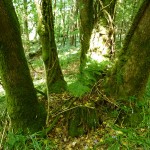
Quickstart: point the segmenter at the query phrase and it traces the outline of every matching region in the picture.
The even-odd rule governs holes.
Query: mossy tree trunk
[[[42,55],[45,66],[46,73],[47,91],[48,95],[51,93],[59,93],[63,92],[66,88],[66,83],[63,76],[59,62],[59,61],[56,44],[55,42],[54,29],[54,21],[52,7],[52,1],[50,0],[43,0],[41,4],[41,6],[39,6],[38,2],[35,0],[37,8],[38,8],[39,22],[38,31],[42,45]]]
[[[139,99],[140,99],[144,92],[146,87],[147,82],[149,77],[150,67],[150,1],[148,0],[144,0],[144,1],[134,20],[132,25],[125,40],[124,47],[121,52],[118,58],[118,60],[115,67],[112,72],[106,84],[108,86],[107,93],[116,98],[117,99],[121,99],[119,98],[125,99],[133,96]]]
[[[81,48],[80,65],[80,70],[82,73],[82,69],[85,67],[86,61],[86,55],[89,49],[90,43],[91,34],[93,27],[93,0],[80,0],[78,1],[78,5],[80,16],[80,34]]]
[[[42,46],[42,57],[44,62],[46,74],[47,93],[48,101],[48,109],[47,122],[48,124],[50,110],[49,112],[50,104],[50,94],[53,93],[61,93],[66,90],[66,87],[67,85],[64,79],[60,65],[58,56],[57,49],[55,41],[54,30],[54,21],[52,7],[52,0],[43,0],[41,4],[42,5],[39,5],[37,0],[35,0],[36,8],[37,6],[39,20],[38,21],[38,31],[40,38],[40,39]]]
[[[80,29],[81,43],[81,56],[80,60],[81,70],[86,66],[87,58],[91,59],[89,60],[94,60],[98,62],[102,62],[102,61],[111,59],[114,54],[114,22],[115,12],[116,0],[105,0],[103,1],[99,0],[91,1],[84,0],[80,0],[80,3],[78,2],[80,10],[80,19],[81,25]]]
[[[20,29],[17,17],[11,0],[1,0],[0,3],[0,18],[1,22],[0,33],[0,74],[6,94],[7,106],[8,113],[10,117],[11,121],[11,125],[12,129],[16,132],[21,131],[23,131],[25,134],[28,130],[32,132],[37,131],[42,128],[45,124],[46,118],[46,113],[44,114],[45,110],[40,111],[40,106],[38,102],[35,90],[32,81],[26,60],[22,44],[21,38]]]
[[[142,115],[141,105],[145,104],[144,100],[142,97],[145,92],[146,86],[148,81],[150,69],[150,1],[148,0],[144,0],[142,5],[138,12],[128,33],[125,40],[124,46],[118,57],[118,60],[110,76],[106,82],[106,93],[112,98],[123,105],[123,109],[122,106],[120,108],[121,110],[119,115],[116,121],[118,124],[127,126],[136,127],[141,123],[143,118]]]

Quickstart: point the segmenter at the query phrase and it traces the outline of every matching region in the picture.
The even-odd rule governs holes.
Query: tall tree
[[[111,87],[110,93],[111,93],[117,97],[127,97],[132,96],[141,97],[146,86],[147,81],[149,76],[150,60],[149,62],[150,56],[150,38],[149,34],[150,34],[149,30],[150,28],[149,24],[150,20],[150,1],[146,0],[144,0],[144,1],[140,9],[135,18],[130,30],[129,31],[127,35],[125,40],[124,47],[120,53],[119,58],[115,67],[115,68],[112,73],[108,83]]]
[[[94,4],[94,25],[91,37],[90,43],[90,47],[91,55],[93,54],[91,53],[95,53],[99,56],[100,56],[101,61],[105,60],[107,58],[111,59],[114,54],[114,27],[115,11],[116,1],[118,0],[96,0]]]
[[[57,49],[55,41],[54,30],[54,23],[52,7],[52,1],[50,0],[43,0],[40,7],[37,0],[35,0],[38,11],[39,16],[39,20],[38,31],[40,38],[42,46],[42,55],[45,66],[46,74],[46,78],[48,95],[53,92],[56,93],[60,93],[66,89],[66,83],[64,80],[64,79],[60,66],[58,56]]]
[[[130,113],[130,116],[125,117],[119,116],[118,120],[125,118],[124,123],[128,125],[132,125],[134,126],[141,121],[140,118],[140,110],[135,106],[138,106],[139,102],[141,103],[142,97],[145,91],[146,85],[149,77],[150,67],[150,34],[150,1],[148,0],[144,0],[142,5],[138,12],[128,33],[125,40],[124,46],[118,57],[118,61],[117,61],[115,66],[107,81],[106,80],[107,94],[109,95],[114,99],[120,101],[127,107],[129,107],[132,109],[132,113]]]
[[[52,0],[43,0],[40,7],[38,0],[35,0],[35,2],[38,12],[39,19],[38,22],[38,31],[40,38],[40,39],[42,46],[42,55],[45,67],[46,75],[47,92],[48,100],[48,113],[51,111],[49,111],[50,101],[50,94],[53,93],[60,93],[66,90],[66,83],[63,76],[62,71],[60,66],[59,61],[56,44],[55,42],[54,29],[54,23],[52,7]],[[49,114],[48,114],[47,118],[47,122],[49,119]]]
[[[117,53],[117,49],[118,49],[122,48],[124,39],[130,27],[137,12],[143,1],[144,0],[135,0],[131,1],[128,0],[124,1],[117,1],[115,17],[115,31],[116,29],[115,36],[115,48]]]
[[[108,58],[111,59],[114,52],[114,18],[115,10],[116,0],[109,0],[105,1],[100,0],[90,1],[84,0],[80,0],[80,10],[80,20],[81,24],[80,28],[81,44],[81,56],[80,60],[81,70],[84,68],[87,60],[87,55],[91,57],[88,58],[91,58],[96,55],[100,58],[99,59],[98,61],[102,61]]]
[[[70,15],[69,13],[70,21],[70,28],[69,26],[70,30],[70,45],[72,45],[76,46],[78,38],[77,36],[78,32],[78,18],[79,20],[78,15],[78,10],[79,8],[77,0],[74,0],[74,2],[72,6],[71,5]]]
[[[17,17],[11,0],[1,0],[0,3],[0,21],[1,19],[0,28],[0,74],[6,94],[7,106],[8,113],[10,117],[11,121],[11,125],[12,129],[16,132],[20,130],[24,131],[22,132],[27,132],[28,130],[32,132],[36,131],[40,129],[45,125],[46,116],[45,109],[41,110],[42,108],[38,102],[35,90],[32,81],[26,60],[22,44],[21,38],[20,29]]]
[[[23,1],[24,9],[24,29],[25,39],[25,43],[24,47],[25,51],[29,51],[30,46],[29,43],[29,34],[28,21],[28,4],[27,0],[25,0]]]
[[[80,16],[80,24],[81,22],[80,29],[80,33],[81,49],[80,64],[80,68],[82,72],[82,68],[84,68],[86,61],[86,55],[89,49],[90,45],[90,40],[93,27],[93,0],[79,0],[78,3],[77,7],[79,8]]]

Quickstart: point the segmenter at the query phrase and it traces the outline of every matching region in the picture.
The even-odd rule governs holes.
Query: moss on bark
[[[39,24],[38,31],[42,45],[42,55],[45,67],[46,75],[46,79],[47,85],[48,95],[51,93],[60,93],[66,90],[66,83],[63,76],[59,62],[59,61],[56,44],[55,42],[54,29],[54,22],[53,17],[52,6],[51,1],[43,0],[42,4],[41,15],[40,17],[39,15]]]
[[[124,48],[122,50],[118,58],[118,60],[106,84],[108,87],[108,92],[110,95],[114,95],[117,99],[120,98],[127,98],[131,96],[136,96],[134,97],[140,98],[145,90],[146,84],[148,80],[150,68],[150,48],[149,50],[150,45],[150,41],[149,34],[150,28],[149,24],[150,20],[149,13],[150,15],[150,2],[146,0],[142,4],[141,8],[137,14],[129,32],[125,40]]]
[[[88,60],[87,58],[93,59],[99,62],[106,60],[110,58],[112,59],[112,57],[114,54],[114,15],[115,10],[116,0],[99,1],[99,0],[94,1],[86,0],[81,0],[79,4],[80,4],[79,8],[80,12],[80,20],[81,24],[80,28],[81,46],[80,66],[80,72],[82,73],[85,67]]]
[[[96,109],[89,108],[84,106],[80,106],[76,108],[73,108],[75,109],[68,111],[70,112],[67,112],[68,117],[66,117],[68,120],[68,134],[73,137],[79,136],[84,134],[91,130],[92,128],[93,130],[97,128],[100,122],[99,121],[98,115]]]
[[[19,25],[11,0],[4,0],[0,2],[0,18],[1,22],[0,35],[0,73],[5,91],[6,92],[7,108],[11,121],[11,125],[12,129],[16,132],[21,131],[23,131],[25,134],[28,130],[32,132],[37,131],[42,128],[45,124],[46,114],[47,113],[43,114],[44,111],[41,113],[35,90],[34,89],[33,85],[28,66],[26,61],[25,56],[22,45],[21,36],[20,32]]]
[[[93,15],[93,1],[89,0],[80,0],[82,1],[78,2],[80,14],[80,23],[81,21],[80,32],[81,47],[80,64],[80,68],[81,72],[82,70],[85,66],[86,60],[87,59],[86,55],[89,49],[90,44],[90,40],[93,27],[94,20]]]
[[[150,1],[146,0],[144,0],[142,5],[137,14],[126,38],[124,46],[119,56],[115,66],[112,72],[106,81],[106,85],[105,90],[107,94],[122,104],[123,103],[128,109],[132,109],[132,111],[128,112],[121,110],[121,112],[118,119],[118,122],[124,122],[122,123],[128,126],[135,126],[140,123],[142,120],[141,114],[140,116],[141,111],[138,107],[138,103],[141,102],[143,94],[144,94],[146,87],[147,82],[149,77],[150,67],[150,24],[149,26],[150,20]],[[133,101],[130,99],[134,98],[135,100]]]

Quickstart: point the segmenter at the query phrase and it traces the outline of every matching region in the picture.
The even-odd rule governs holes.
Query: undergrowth
[[[86,65],[86,66],[82,71],[82,73],[80,73],[77,75],[77,79],[75,81],[68,85],[68,89],[69,93],[71,93],[73,96],[80,97],[86,94],[91,91],[92,87],[99,81],[97,80],[103,79],[106,74],[106,72],[110,63],[111,62],[105,61],[104,61],[100,63],[99,63],[95,61],[89,60]]]
[[[60,127],[56,127],[56,130],[58,130],[57,134],[52,136],[54,137],[49,139],[49,135],[48,135],[44,137],[41,136],[37,133],[31,135],[29,134],[25,136],[21,134],[13,134],[15,133],[9,131],[9,119],[6,115],[6,112],[2,113],[1,112],[0,118],[1,122],[0,127],[1,125],[0,132],[0,149],[13,150],[23,150],[21,149],[27,150],[31,149],[40,150],[42,149],[47,150],[53,150],[57,149],[60,150],[62,149],[60,145],[64,145],[62,146],[67,148],[65,149],[67,150],[68,145],[69,145],[73,146],[69,150],[73,149],[77,150],[79,146],[77,145],[80,145],[80,149],[91,150],[97,150],[101,149],[106,150],[104,149],[113,150],[133,150],[135,149],[146,150],[150,149],[150,134],[149,130],[150,126],[150,101],[149,103],[150,97],[150,85],[148,84],[147,90],[145,95],[144,98],[144,103],[140,103],[138,104],[141,111],[142,118],[143,118],[141,122],[135,127],[117,126],[119,125],[114,124],[114,121],[110,121],[113,119],[111,118],[102,123],[104,124],[95,131],[92,134],[92,132],[87,135],[76,138],[65,137],[61,136],[59,138],[59,132],[65,132],[58,128]],[[109,110],[105,109],[108,111],[111,111],[111,116],[116,119],[119,112],[119,110],[116,114],[116,110]],[[121,108],[128,112],[129,110],[127,109]],[[65,144],[64,140],[69,140]],[[63,142],[60,141],[62,140]]]
[[[37,133],[30,135],[30,134],[25,136],[21,134],[15,134],[12,132],[8,131],[9,126],[7,123],[7,127],[4,132],[5,125],[2,129],[1,127],[0,138],[0,143],[1,149],[16,150],[22,150],[22,149],[26,150],[30,149],[41,150],[41,149],[48,150],[54,150],[56,149],[61,150],[61,148],[60,147],[66,146],[66,150],[69,144],[72,145],[76,144],[69,149],[73,149],[77,150],[79,146],[77,145],[82,145],[82,148],[80,147],[81,150],[100,150],[98,149],[106,150],[104,149],[113,150],[131,150],[135,149],[146,150],[150,149],[150,134],[149,130],[150,126],[150,114],[149,103],[149,99],[145,99],[146,104],[142,105],[142,110],[144,110],[140,113],[143,115],[143,119],[140,124],[136,127],[134,128],[131,127],[119,126],[115,124],[111,121],[103,122],[103,126],[99,127],[96,131],[92,132],[87,135],[76,138],[65,137],[66,139],[71,141],[65,143],[64,141],[64,137],[62,136],[59,137],[59,133],[62,130],[58,128],[60,127],[56,127],[56,132],[58,129],[58,135],[55,135],[54,138],[49,138],[49,136],[45,137],[41,136]],[[7,116],[5,119],[4,117],[0,119],[4,122],[6,122]],[[116,116],[116,112],[115,110],[110,113],[115,113],[115,117]],[[76,141],[78,138],[78,144]],[[63,146],[59,146],[62,144]],[[60,141],[62,140],[63,142]]]
[[[43,138],[38,138],[36,135],[36,134],[29,135],[25,136],[21,134],[19,134],[17,135],[11,132],[8,132],[7,137],[4,144],[3,143],[3,147],[4,149],[13,150],[30,150],[28,149],[40,150],[44,149],[45,150],[53,150],[51,149],[55,150],[56,148],[56,144],[55,146],[54,142],[49,139]]]
[[[59,136],[59,133],[55,135],[51,139],[48,134],[46,137],[42,137],[37,134],[38,133],[25,135],[19,134],[15,134],[9,131],[9,119],[5,110],[5,102],[4,104],[5,97],[1,95],[0,98],[0,140],[0,149],[9,150],[27,150],[31,149],[40,150],[44,149],[45,150],[54,150],[56,149],[61,150],[61,144],[67,149],[68,145],[71,145],[69,150],[73,149],[78,150],[78,145],[82,145],[81,150],[97,150],[101,149],[116,150],[133,150],[135,149],[146,150],[150,149],[150,131],[149,133],[150,127],[150,80],[149,80],[144,98],[143,99],[142,103],[138,103],[139,110],[141,111],[140,113],[142,116],[142,121],[135,127],[130,127],[120,126],[116,125],[114,121],[112,121],[114,118],[117,119],[119,112],[117,109],[111,110],[105,107],[107,116],[110,112],[112,118],[103,123],[97,130],[77,138],[74,138]],[[109,67],[109,62],[105,61],[99,64],[95,62],[91,62],[89,61],[83,71],[81,76],[80,74],[74,75],[76,80],[71,80],[72,83],[68,85],[68,90],[73,96],[82,98],[81,97],[90,92],[92,88],[98,80],[104,77]],[[42,76],[37,80],[36,76],[35,79],[39,82],[36,82],[37,87],[43,89],[43,82]],[[121,109],[127,112],[131,112],[132,110],[120,105]],[[63,134],[66,131],[62,131],[56,127],[56,131],[57,130]],[[68,62],[67,61],[63,64],[65,69]],[[131,96],[130,100],[135,100],[135,98]],[[35,67],[39,66],[39,65],[37,60],[37,66],[32,66]],[[75,56],[72,56],[73,61],[74,61]],[[72,61],[71,59],[69,63]],[[78,142],[75,141],[78,140]],[[42,63],[41,66],[42,68]]]

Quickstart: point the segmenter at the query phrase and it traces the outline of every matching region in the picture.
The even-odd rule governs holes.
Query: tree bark
[[[59,61],[56,44],[55,42],[54,29],[54,24],[52,8],[52,2],[48,0],[43,0],[42,2],[41,9],[37,2],[36,3],[38,10],[39,18],[39,22],[38,31],[42,45],[42,55],[45,67],[46,73],[47,90],[48,95],[51,93],[59,93],[63,92],[66,88],[66,83],[63,76],[60,66]]]
[[[93,27],[93,0],[79,0],[78,4],[80,16],[80,35],[81,47],[80,64],[80,69],[81,73],[82,71],[85,66],[87,58],[86,55],[89,49],[90,43],[91,34]]]
[[[80,19],[81,25],[80,29],[81,43],[81,53],[80,62],[81,70],[83,70],[86,65],[87,58],[89,58],[89,60],[93,60],[99,62],[103,62],[101,61],[112,59],[112,58],[114,54],[114,19],[116,0],[96,0],[95,2],[91,1],[84,0],[80,0],[80,10]]]
[[[29,40],[29,34],[28,21],[28,6],[27,2],[28,4],[27,0],[25,0],[23,1],[24,9],[24,32],[25,36],[25,40],[24,44],[25,42],[24,48],[26,52],[28,51],[29,52],[30,47],[29,43],[30,45]]]
[[[109,78],[106,82],[106,86],[108,86],[107,93],[108,94],[112,96],[116,99],[126,99],[133,96],[139,99],[140,99],[144,92],[146,87],[147,82],[149,77],[150,67],[150,24],[149,26],[150,20],[150,1],[148,0],[144,0],[144,1],[139,11],[136,16],[130,29],[127,35],[125,40],[124,47],[118,57],[118,60]]]
[[[7,106],[8,113],[10,117],[11,121],[11,125],[12,129],[16,132],[22,131],[27,134],[28,130],[32,132],[37,131],[42,128],[45,124],[46,116],[46,114],[44,114],[45,110],[41,110],[40,105],[38,102],[35,90],[32,81],[27,63],[26,61],[24,52],[22,44],[20,30],[18,20],[11,0],[1,0],[0,3],[0,18],[1,22],[0,33],[0,74],[6,94]]]

